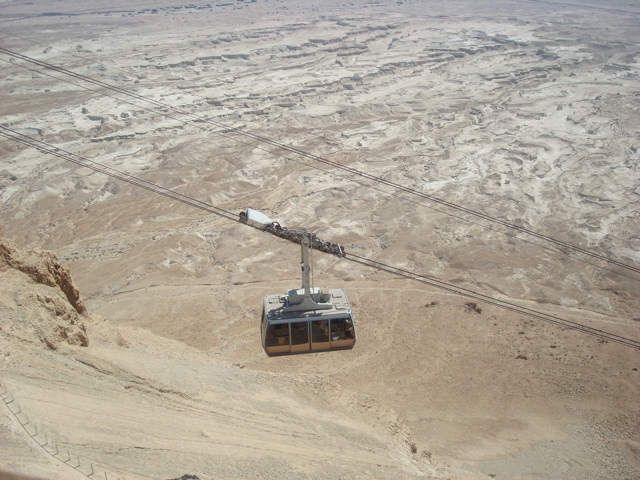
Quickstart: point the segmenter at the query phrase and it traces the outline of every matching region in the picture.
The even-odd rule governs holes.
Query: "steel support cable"
[[[159,101],[140,95],[110,84],[41,61],[0,47],[0,52],[57,72],[85,81],[152,104],[163,109],[168,109],[191,118],[196,121],[209,123],[225,130],[224,134],[220,132],[212,132],[221,136],[230,133],[238,134],[257,141],[348,172],[368,179],[368,180],[388,186],[400,191],[414,195],[448,207],[486,220],[557,245],[637,273],[640,273],[640,267],[636,267],[574,245],[514,224],[486,214],[410,188],[382,178],[319,156],[262,136],[192,113]]]
[[[467,222],[521,241],[549,251],[552,253],[560,253],[586,264],[638,281],[635,277],[630,276],[624,273],[618,272],[588,261],[544,245],[539,244],[529,240],[521,238],[515,236],[499,230],[495,230],[493,227],[478,223],[460,216],[443,211],[435,207],[429,206],[415,200],[409,198],[403,197],[396,193],[390,192],[374,186],[363,183],[357,180],[351,179],[351,181],[380,192],[417,205],[424,206],[433,210],[444,214]],[[77,154],[59,148],[25,135],[12,131],[16,134],[33,141],[48,145],[50,148],[54,148],[63,151],[70,155],[75,155]],[[314,165],[299,161],[295,159],[291,160],[321,171],[326,172],[326,170]],[[348,179],[338,174],[333,174],[339,178]],[[83,161],[93,162],[90,159],[82,158]],[[111,169],[117,172],[124,174],[126,173],[115,169]],[[155,187],[164,188],[159,185],[154,184]],[[233,215],[230,211],[226,213]],[[1,127],[10,130],[5,127]]]
[[[53,50],[72,57],[90,62],[106,68],[112,70],[118,71],[127,75],[137,75],[134,72],[106,64],[100,62],[92,58],[72,53],[22,36],[10,33],[6,31],[0,30],[0,34],[20,39],[27,42],[49,48]],[[460,217],[426,205],[418,202],[412,201],[415,203],[442,213],[485,228],[492,229],[491,227],[478,223],[472,221],[464,217]],[[494,230],[495,231],[520,240],[546,249],[566,255],[567,254],[558,250],[554,250],[549,248],[503,232],[502,231]],[[363,157],[367,156],[385,160],[389,157],[377,154],[372,151],[367,151]],[[325,155],[332,155],[341,152],[346,152],[346,149],[337,149],[337,150],[325,153]],[[193,96],[207,100],[209,98],[191,91],[188,93]],[[401,137],[396,137],[397,140],[403,140],[414,135],[415,134],[411,132]],[[297,133],[303,132],[304,129],[295,127],[289,127],[289,130],[299,132]],[[384,193],[392,195],[397,197],[398,196],[382,190],[378,190]],[[333,173],[329,173],[340,178],[347,178]],[[305,165],[311,166],[309,163],[298,162]],[[398,197],[405,201],[411,201],[402,197]],[[350,152],[363,152],[354,149]],[[533,210],[539,213],[544,213],[537,209]],[[501,98],[507,95],[507,93],[501,94]],[[578,163],[582,158],[575,161],[574,163]],[[426,155],[413,155],[416,156],[422,157]],[[370,185],[363,185],[370,188],[372,188]],[[327,172],[324,168],[319,170]],[[597,264],[590,263],[591,265],[598,266]],[[58,78],[60,77],[49,76],[52,78]],[[99,92],[95,90],[89,89],[90,91]],[[107,96],[110,98],[117,98],[115,97]],[[295,159],[291,159],[287,157],[288,159],[295,161]],[[192,122],[183,122],[187,124]],[[636,280],[634,277],[628,277]],[[41,71],[33,70],[42,73]],[[353,180],[356,183],[362,184]],[[605,270],[612,271],[612,270],[605,269]],[[168,116],[170,118],[176,118]]]
[[[192,123],[196,120],[185,120],[181,118],[175,117],[166,112],[166,107],[159,107],[153,108],[122,99],[122,98],[83,85],[46,73],[41,70],[30,68],[24,65],[18,65],[22,68],[43,75],[61,82],[67,83],[97,94],[104,97],[111,98],[118,101],[149,112],[158,113],[166,117],[186,125],[189,124],[206,131],[210,131],[205,126]],[[0,60],[12,65],[16,65],[8,60],[0,59]],[[148,103],[150,99],[143,100]],[[85,81],[89,80],[79,79]],[[58,72],[64,74],[64,72]],[[198,120],[199,123],[202,120]]]
[[[463,296],[477,300],[484,303],[489,304],[567,328],[603,338],[613,342],[640,349],[640,342],[626,337],[588,326],[529,308],[525,307],[503,300],[498,299],[424,275],[386,264],[347,252],[345,259],[365,266],[429,285]]]
[[[608,271],[635,281],[640,281],[639,279],[624,273],[608,268],[559,250],[508,233],[500,230],[496,230],[493,226],[482,224],[461,216],[456,215],[426,204],[377,187],[327,170],[315,165],[289,157],[284,158],[309,167],[332,175],[339,178],[356,183],[360,185],[413,204],[421,206],[443,214],[466,222],[520,241],[548,251],[554,254],[558,253],[567,256],[585,264],[590,265],[605,271]],[[30,70],[86,89],[117,100],[122,100],[117,97],[99,92],[95,90],[88,88],[30,68],[24,67]],[[129,102],[124,102],[152,112],[158,111]],[[183,123],[191,123],[163,113],[166,116]],[[258,146],[256,148],[261,149],[271,154],[271,152]],[[243,144],[253,146],[253,145],[246,142],[238,141]],[[25,137],[37,141],[36,139],[23,135]],[[205,128],[199,125],[194,125],[199,128]],[[85,159],[87,162],[92,160]],[[69,154],[75,155],[69,151]]]
[[[0,30],[0,34],[20,39],[27,42],[37,45],[39,45],[75,58],[81,59],[113,70],[116,70],[127,75],[136,75],[129,71],[120,68],[105,64],[101,63],[93,58],[72,53],[35,40],[24,37],[4,30]]]
[[[0,48],[0,52],[13,55],[24,60],[53,70],[118,92],[155,105],[160,108],[166,108],[199,121],[210,123],[227,131],[223,133],[212,132],[221,135],[231,132],[246,136],[254,140],[276,147],[348,172],[391,187],[467,213],[518,231],[578,252],[635,272],[640,274],[640,268],[634,267],[573,245],[544,235],[485,214],[409,188],[345,165],[324,158],[243,130],[239,128],[227,125],[143,96],[71,71]],[[636,280],[634,277],[628,277]]]
[[[428,208],[432,210],[457,219],[529,244],[548,251],[555,254],[557,253],[562,254],[583,263],[593,266],[602,270],[608,271],[635,281],[640,281],[639,279],[621,272],[613,270],[554,248],[537,243],[508,233],[501,230],[496,230],[493,226],[482,224],[461,216],[451,213],[412,199],[401,196],[397,193],[389,192],[373,185],[329,171],[318,166],[290,157],[284,157],[284,158],[345,180],[349,181],[410,203]],[[37,70],[22,66],[24,68],[82,88],[119,101],[153,112],[158,112],[157,110],[126,101],[114,96],[50,75]],[[185,124],[192,122],[170,116],[165,112],[160,112],[165,116]],[[260,149],[272,154],[272,152],[261,147],[236,139],[240,143]],[[219,132],[212,132],[222,136],[229,136]],[[195,124],[197,128],[205,129],[205,127]],[[36,139],[23,135],[25,137],[37,141]],[[76,155],[71,152],[66,152],[72,155]],[[88,159],[83,159],[86,161],[92,161]],[[53,148],[60,148],[51,146]]]
[[[558,325],[585,333],[598,336],[631,347],[640,348],[640,342],[601,330],[586,326],[508,302],[500,300],[433,278],[349,253],[345,258],[350,261],[372,268],[383,271],[405,278],[442,289],[525,315]],[[218,215],[235,222],[242,223],[233,213],[179,193],[161,186],[91,160],[21,134],[5,127],[0,126],[0,135],[32,147],[42,152],[50,154],[140,187],[186,204]]]
[[[327,170],[319,166],[308,163],[298,159],[281,155],[286,159],[329,174],[342,179],[356,183],[360,185],[380,192],[386,195],[390,195],[404,201],[425,207],[443,214],[526,243],[548,251],[552,253],[565,255],[578,261],[635,281],[640,281],[639,279],[622,272],[607,268],[561,250],[540,244],[533,241],[510,234],[504,231],[495,229],[493,226],[482,224],[461,216],[445,211],[410,198],[403,197],[397,193],[389,192],[373,185]],[[192,122],[183,120],[172,116],[168,114],[164,111],[142,106],[90,88],[22,65],[21,67],[55,79],[99,94],[143,109],[152,112],[158,112],[167,117],[178,121],[184,124],[192,124]],[[235,138],[234,141],[246,145],[262,150],[268,153],[274,153],[264,148]],[[230,136],[220,132],[212,132],[219,135],[231,138]],[[193,125],[206,131],[204,126],[197,124]],[[6,60],[2,60],[8,63],[12,63]]]
[[[506,236],[548,251],[554,254],[561,254],[569,257],[575,260],[635,281],[640,281],[640,279],[619,271],[604,267],[596,263],[584,259],[566,252],[523,238],[513,235],[501,230],[496,229],[492,226],[473,221],[468,218],[457,215],[419,201],[404,197],[396,193],[390,192],[371,184],[365,183],[354,178],[332,172],[319,166],[294,158],[281,155],[286,159],[331,175],[357,184],[362,186],[394,197],[406,202],[412,203],[477,226]],[[39,70],[34,69],[21,65],[21,67],[26,69],[49,77],[93,92],[103,96],[117,100],[150,112],[158,113],[184,124],[191,124],[198,128],[208,131],[204,126],[180,119],[172,116],[163,111],[156,109],[143,106],[99,91],[43,72]],[[233,138],[236,142],[262,150],[268,153],[274,153],[264,148],[241,140]],[[230,138],[232,137],[221,132],[212,132],[221,136]],[[6,60],[1,60],[10,63],[12,63]]]
[[[570,255],[565,252],[560,251],[520,238],[513,236],[499,230],[498,232],[511,237],[537,246],[541,248],[546,249],[552,252],[562,253],[566,255],[588,264],[610,271],[614,272],[615,271],[601,267],[599,265],[574,257]],[[349,179],[361,185],[369,187],[382,192],[386,194],[389,194],[410,202],[415,203],[421,205],[425,205],[415,201],[405,198],[393,193],[387,192],[372,185],[363,184],[357,180]],[[476,223],[469,220],[440,210],[433,207],[427,207],[441,212],[448,215],[483,227],[495,231],[492,227]],[[639,280],[637,279],[619,272],[615,272],[618,274],[637,281]],[[304,162],[299,162],[305,165],[325,171],[325,170],[315,166],[308,164]],[[188,112],[186,113],[193,116],[194,115]],[[337,175],[339,177],[344,178],[343,176]],[[167,115],[170,118],[176,118]],[[149,100],[145,98],[145,102]],[[162,112],[165,114],[166,116],[166,112]],[[129,92],[124,91],[128,94]],[[298,161],[293,159],[291,160]]]
[[[454,214],[410,198],[402,196],[399,193],[389,192],[373,185],[329,171],[318,166],[289,157],[284,157],[293,161],[332,175],[338,178],[344,179],[360,185],[367,188],[392,196],[402,201],[407,202],[430,209],[448,216],[505,236],[534,246],[552,253],[564,255],[577,261],[597,268],[601,270],[607,271],[640,283],[639,278],[630,275],[626,273],[608,268],[593,262],[550,246],[544,245],[528,239],[519,237],[515,234],[510,234],[491,225],[487,225],[474,221],[462,216]]]
[[[237,215],[232,212],[164,187],[158,184],[147,181],[141,178],[117,169],[109,167],[92,160],[32,138],[9,129],[0,125],[0,134],[6,137],[17,141],[37,149],[42,152],[54,155],[79,165],[107,175],[137,186],[195,207],[218,215],[234,221],[239,221]]]

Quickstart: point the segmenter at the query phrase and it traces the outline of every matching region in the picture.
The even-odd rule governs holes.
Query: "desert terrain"
[[[250,205],[290,228],[305,228],[346,248],[346,260],[314,251],[314,285],[347,290],[359,337],[353,350],[268,358],[261,347],[259,327],[263,296],[300,287],[299,248],[286,241],[93,171],[0,134],[0,477],[13,473],[48,479],[411,479],[640,479],[640,223],[640,4],[625,0],[524,1],[248,0],[196,3],[173,0],[88,1],[0,0],[0,132],[15,132],[237,214]],[[615,335],[627,343],[592,335],[349,261],[349,252],[442,281],[450,285]],[[292,152],[293,148],[352,169],[347,171]]]

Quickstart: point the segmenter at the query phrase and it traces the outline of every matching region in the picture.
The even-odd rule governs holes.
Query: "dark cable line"
[[[608,268],[558,249],[538,243],[498,229],[449,212],[413,199],[404,197],[397,193],[389,192],[380,188],[353,178],[333,172],[316,165],[294,158],[275,153],[260,146],[234,138],[233,141],[273,154],[278,155],[286,159],[333,176],[394,197],[400,200],[424,207],[451,217],[528,244],[548,251],[554,254],[562,254],[575,260],[635,281],[640,281],[640,279],[619,271]],[[158,113],[184,124],[189,124],[206,131],[210,131],[205,126],[189,121],[174,117],[161,110],[147,107],[110,95],[88,87],[21,65],[20,67],[49,77],[96,93],[103,96],[137,107],[149,112]],[[232,137],[222,132],[211,132],[220,136],[231,139]],[[1,58],[3,62],[12,63]]]
[[[102,64],[94,59],[80,55],[68,52],[63,50],[19,35],[2,30],[0,30],[0,34],[1,34],[16,38],[57,51],[67,55],[94,63],[104,67],[119,71],[127,75],[135,75],[130,72],[114,66]]]
[[[568,256],[576,260],[636,281],[640,281],[640,279],[631,276],[602,266],[597,264],[580,258],[561,250],[554,249],[526,239],[497,230],[490,226],[475,222],[467,218],[455,215],[425,204],[411,200],[383,190],[378,189],[371,185],[361,183],[355,180],[324,169],[318,168],[318,170],[328,173],[339,178],[346,179],[362,186],[370,188],[395,197],[405,201],[424,206],[433,210],[444,214],[481,227],[530,244],[546,250]],[[99,62],[91,58],[65,51],[28,38],[0,30],[0,34],[18,38],[25,41],[52,49],[75,58],[81,59],[128,75],[137,75],[136,73]],[[21,67],[79,87],[120,101],[124,100],[102,93],[96,90],[46,74],[40,71],[31,69],[21,65]],[[193,124],[193,122],[175,118],[161,111],[139,106],[145,110],[154,112],[158,112],[168,117],[179,121],[185,124]],[[296,162],[313,168],[317,168],[310,164],[299,161],[290,157],[274,153],[288,160]],[[371,151],[367,151],[364,155],[382,159],[388,158]],[[339,150],[325,153],[325,155],[332,155],[346,150],[340,148]],[[205,99],[209,98],[190,91],[190,95]],[[413,135],[413,133],[408,133],[399,139],[404,139]],[[259,147],[255,147],[272,154],[273,152]],[[240,141],[240,143],[250,146],[255,145]],[[299,128],[291,127],[294,131],[301,131]],[[540,210],[534,209],[535,212],[542,213]],[[138,105],[124,101],[132,105]],[[227,137],[226,135],[220,134],[219,135]],[[580,159],[570,165],[580,161]],[[358,152],[357,150],[350,150]]]
[[[32,72],[49,77],[58,81],[66,83],[97,94],[104,97],[110,98],[122,103],[127,104],[151,113],[158,113],[168,118],[186,125],[192,125],[205,131],[213,133],[217,133],[214,131],[212,132],[204,126],[194,123],[196,120],[186,120],[172,116],[162,107],[152,108],[132,102],[104,92],[55,76],[39,70],[28,67],[24,65],[19,65],[20,67]],[[252,146],[254,145],[234,139],[234,141]],[[4,59],[0,59],[2,61],[14,65],[14,63]],[[185,112],[178,112],[183,114]],[[148,102],[150,100],[144,100]]]
[[[40,62],[36,60],[37,64],[42,63],[47,68],[51,68],[62,73],[66,74],[94,83],[130,96],[161,106],[161,108],[168,108],[182,114],[196,119],[200,121],[205,121],[227,129],[227,132],[232,131],[272,145],[301,155],[308,158],[314,159],[341,169],[346,170],[374,181],[379,181],[385,184],[404,191],[410,193],[416,194],[432,200],[436,198],[383,179],[349,167],[347,167],[332,161],[324,159],[300,150],[256,135],[249,132],[245,132],[238,128],[229,126],[213,120],[207,119],[198,115],[188,112],[182,110],[162,102],[156,101],[148,98],[108,84],[90,78],[83,75],[76,74],[67,70]],[[437,199],[437,203],[441,203],[450,207],[459,209],[468,213],[474,214],[511,228],[513,228],[525,233],[534,234],[538,237],[544,239],[551,239],[556,243],[561,245],[595,257],[620,266],[626,265],[623,268],[627,268],[640,273],[640,269],[630,266],[621,263],[598,254],[595,254],[574,246],[565,242],[557,241],[548,237],[508,223],[499,219],[495,219],[487,215],[457,205],[443,200]],[[256,146],[245,142],[241,142],[251,146]],[[162,109],[160,113],[167,114]],[[0,48],[0,52],[5,49]],[[567,254],[564,252],[560,251],[560,253]],[[175,118],[168,115],[169,118]],[[284,158],[290,159],[288,156]],[[633,277],[628,277],[636,280]]]
[[[136,76],[140,79],[140,74],[110,65],[102,63],[92,58],[69,52],[37,41],[1,30],[0,33],[12,37],[19,38],[19,39],[57,51],[75,58],[84,60],[112,70],[115,70],[129,76]],[[188,94],[205,100],[209,98],[191,91]],[[56,76],[51,78],[57,78]]]
[[[123,73],[127,75],[138,76],[138,74],[132,71],[123,69],[112,65],[103,63],[92,58],[80,55],[51,46],[44,43],[5,31],[0,30],[0,34],[20,39],[27,42],[51,49],[66,55],[93,63],[103,67]],[[366,149],[366,156],[384,159],[388,159],[385,156],[377,154],[373,151]],[[209,99],[190,90],[189,95],[204,99]],[[345,151],[345,149],[339,149],[335,151],[324,153],[330,155]],[[73,83],[69,82],[70,83],[100,94],[98,91]],[[43,74],[45,74],[40,71],[23,66],[20,67]],[[302,132],[302,128],[290,127],[292,131]],[[413,133],[408,133],[399,139],[404,139],[413,135]],[[56,77],[49,75],[46,75],[57,80],[65,81]],[[351,152],[362,152],[352,148]],[[179,120],[184,123],[193,123],[191,122],[186,122]],[[108,98],[117,98],[110,96]],[[416,156],[423,156],[421,155],[413,155]],[[151,109],[148,111],[155,111]],[[7,60],[2,60],[6,62]]]
[[[638,341],[599,329],[587,326],[549,314],[525,307],[503,300],[498,299],[424,275],[423,275],[347,252],[346,259],[357,263],[405,278],[423,283],[489,304],[513,311],[564,327],[605,338],[612,341],[636,348],[640,348],[640,341]]]
[[[101,81],[32,58],[0,47],[0,52],[57,72],[82,80],[155,105],[162,109],[168,109],[186,116],[198,121],[209,123],[224,129],[225,133],[212,132],[221,136],[230,133],[239,134],[257,141],[345,171],[409,194],[414,195],[448,207],[486,220],[557,245],[632,271],[640,274],[640,267],[636,267],[577,246],[511,223],[489,215],[410,188],[337,162],[304,151],[265,137],[245,131],[238,127],[233,127],[222,123],[149,98]],[[288,159],[289,157],[278,154]],[[260,146],[251,145],[256,148]]]
[[[569,257],[575,260],[595,267],[630,279],[636,281],[640,280],[625,273],[608,268],[578,257],[566,252],[496,229],[492,226],[483,224],[461,216],[457,215],[409,198],[403,197],[396,193],[389,192],[373,185],[368,184],[353,178],[330,171],[319,166],[290,157],[279,155],[286,159],[300,164],[332,175],[338,178],[346,180],[396,198],[400,200],[418,205],[457,219],[529,244],[548,251],[554,254],[561,254]],[[165,116],[184,124],[189,124],[206,131],[209,131],[202,125],[174,117],[160,110],[139,105],[99,91],[25,66],[20,67],[49,77],[96,93],[103,96],[117,100],[153,113],[160,113]],[[256,145],[240,140],[234,138],[233,140],[239,143],[259,149],[271,154],[272,152]],[[233,138],[228,135],[218,132],[212,132],[227,138]],[[7,60],[0,59],[10,64]]]
[[[630,279],[636,281],[640,280],[625,273],[613,270],[554,248],[537,243],[500,230],[496,230],[493,226],[481,224],[470,219],[457,215],[409,198],[403,197],[396,193],[389,192],[373,185],[368,184],[353,178],[330,171],[319,166],[308,163],[297,159],[272,152],[258,145],[255,145],[245,141],[234,138],[232,139],[237,142],[264,151],[268,153],[278,155],[286,159],[300,164],[332,175],[338,178],[346,180],[382,193],[416,205],[423,206],[432,210],[443,214],[480,227],[532,245],[550,252],[562,254],[581,262]],[[46,73],[38,70],[21,65],[20,67],[49,77],[93,92],[98,94],[142,109],[149,112],[158,113],[184,124],[189,124],[206,131],[210,131],[205,127],[192,121],[188,121],[174,117],[162,110],[146,107],[99,91]],[[222,132],[211,132],[227,138],[233,138]],[[6,60],[0,59],[0,60],[9,63],[13,63]]]
[[[238,221],[237,215],[233,212],[214,206],[210,204],[167,188],[155,183],[150,182],[125,172],[99,163],[81,156],[41,141],[7,128],[0,125],[0,134],[8,138],[21,142],[34,148],[42,152],[54,155],[79,165],[121,180],[134,185],[187,204],[200,209],[213,213],[231,220]]]
[[[426,284],[463,296],[470,298],[564,327],[609,340],[627,346],[640,349],[640,342],[632,339],[564,319],[506,301],[497,299],[433,278],[366,258],[355,254],[347,253],[346,259],[362,265]],[[238,223],[242,223],[234,213],[169,189],[119,170],[56,147],[0,125],[0,135],[32,147],[42,152],[51,154],[77,164],[178,201],[220,216]]]
[[[241,144],[253,147],[271,154],[278,155],[286,159],[317,170],[330,174],[337,178],[343,179],[399,199],[399,200],[415,204],[480,227],[490,231],[495,232],[548,251],[554,254],[561,254],[569,257],[575,260],[595,267],[630,279],[636,281],[640,280],[625,273],[621,272],[602,266],[566,252],[499,230],[490,225],[486,225],[472,220],[440,209],[412,199],[401,196],[397,193],[389,192],[373,185],[330,171],[319,166],[296,159],[272,152],[258,145],[255,145],[245,141],[234,138],[232,139]],[[149,112],[158,113],[184,124],[189,124],[206,131],[209,131],[206,127],[192,121],[188,121],[174,117],[163,111],[156,109],[143,106],[99,91],[46,73],[44,72],[21,65],[20,67],[49,77],[93,92],[98,94],[142,109]],[[233,138],[221,132],[211,132],[227,138]],[[3,59],[0,60],[9,63],[13,63]]]

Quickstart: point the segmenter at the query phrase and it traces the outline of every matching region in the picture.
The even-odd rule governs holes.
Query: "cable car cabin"
[[[355,328],[352,314],[347,296],[343,289],[331,289],[327,294],[314,287],[310,292],[312,300],[317,299],[317,305],[322,305],[321,309],[309,310],[295,310],[296,302],[304,303],[304,289],[290,291],[284,295],[268,295],[264,297],[264,305],[261,328],[262,344],[268,356],[353,348],[356,340]]]
[[[316,236],[304,230],[296,230],[284,229],[263,214],[252,209],[240,214],[240,220],[256,228],[276,234],[301,245],[302,288],[288,291],[285,295],[272,294],[264,297],[261,331],[262,344],[268,356],[352,348],[356,340],[355,326],[349,302],[346,293],[343,289],[333,289],[325,292],[318,288],[311,287],[311,273],[310,250],[314,248],[343,258],[345,254],[341,246],[319,241]]]

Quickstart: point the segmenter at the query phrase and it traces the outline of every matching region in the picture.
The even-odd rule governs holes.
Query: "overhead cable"
[[[564,319],[556,316],[518,305],[514,303],[498,299],[421,274],[373,260],[347,252],[345,259],[356,263],[401,277],[429,285],[488,304],[512,311],[566,328],[574,330],[627,346],[640,349],[640,342],[632,339]],[[0,125],[0,135],[34,148],[42,152],[50,154],[153,192],[236,222],[242,223],[236,215],[230,211],[179,193],[175,191],[135,176],[49,144]]]
[[[640,268],[577,246],[511,223],[507,221],[484,213],[396,183],[349,166],[319,156],[262,136],[219,122],[144,96],[134,93],[122,88],[18,53],[0,47],[0,52],[38,66],[58,72],[151,104],[162,109],[168,109],[176,113],[192,118],[192,121],[205,122],[224,129],[224,132],[211,132],[215,134],[226,136],[231,132],[271,146],[361,177],[380,185],[388,186],[398,191],[419,197],[482,219],[490,222],[551,243],[561,248],[572,250],[579,253],[636,273],[640,273]]]

